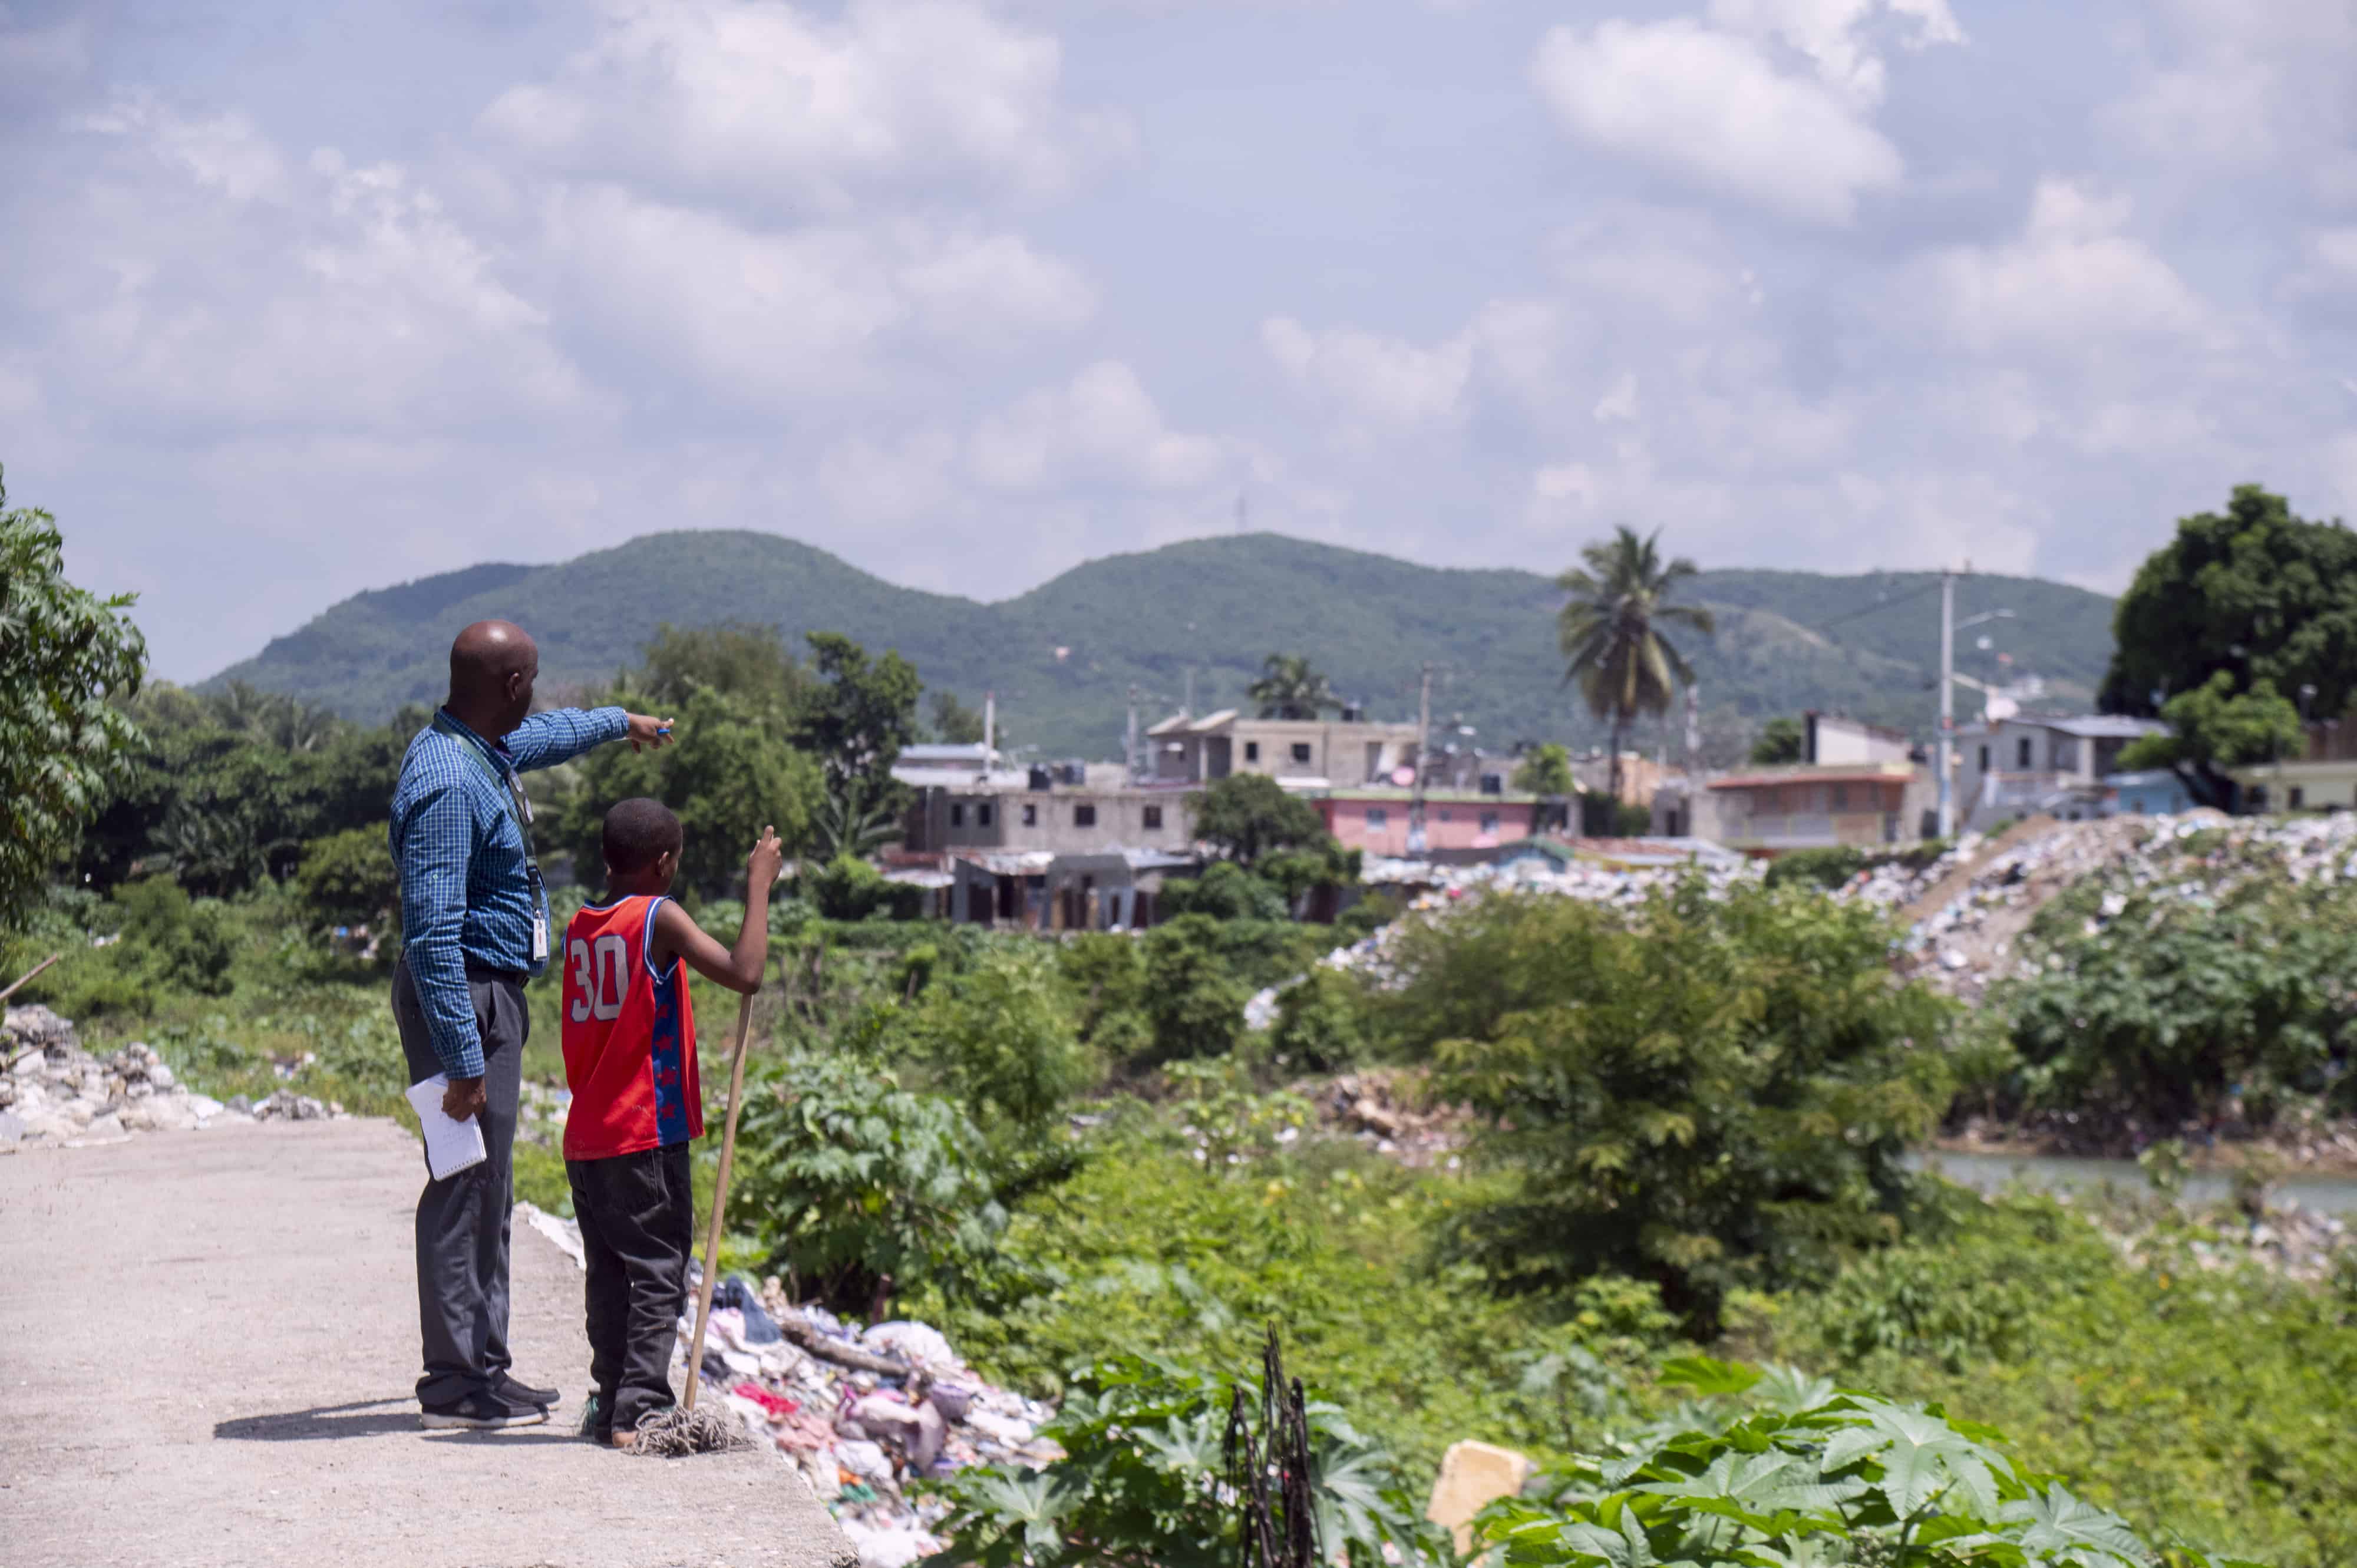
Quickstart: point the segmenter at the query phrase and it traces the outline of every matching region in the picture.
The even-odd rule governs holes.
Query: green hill
[[[489,616],[515,619],[541,639],[544,685],[599,682],[630,660],[661,621],[689,626],[731,620],[775,626],[790,637],[826,628],[904,653],[935,684],[974,701],[994,689],[1017,742],[1056,755],[1117,757],[1128,690],[1135,685],[1148,717],[1178,706],[1192,669],[1196,711],[1238,704],[1265,653],[1303,651],[1374,717],[1413,717],[1421,664],[1435,664],[1435,724],[1471,724],[1485,747],[1540,737],[1590,742],[1601,733],[1562,687],[1551,618],[1560,600],[1546,576],[1516,570],[1446,570],[1270,534],[1211,538],[1089,562],[1018,597],[990,605],[895,586],[815,548],[769,533],[716,532],[654,534],[553,566],[484,564],[354,596],[214,678],[293,693],[361,720],[380,720],[403,702],[439,700],[449,639],[460,626]],[[1903,572],[1845,577],[1735,569],[1704,574],[1693,596],[1718,611],[1718,636],[1689,646],[1706,709],[1760,717],[1816,706],[1929,734],[1938,628],[1936,577]],[[1996,652],[2012,653],[2011,672],[2044,675],[2060,704],[2086,703],[2110,654],[2110,599],[2037,579],[1976,576],[1959,585],[1959,617],[2006,607],[2018,618],[1959,637],[1959,669],[1998,676]],[[1996,650],[1974,647],[1980,632],[1996,634]]]

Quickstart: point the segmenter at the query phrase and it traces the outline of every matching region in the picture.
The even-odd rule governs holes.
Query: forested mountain
[[[630,661],[658,624],[759,623],[788,635],[831,629],[912,659],[930,685],[952,689],[973,704],[994,690],[1017,743],[1055,755],[1117,757],[1128,689],[1136,685],[1148,717],[1178,706],[1192,668],[1196,711],[1237,704],[1268,652],[1302,652],[1374,717],[1414,717],[1420,666],[1435,665],[1435,725],[1471,725],[1484,747],[1547,737],[1589,743],[1600,734],[1563,687],[1552,619],[1560,599],[1546,575],[1515,570],[1447,570],[1267,533],[1210,538],[1086,563],[1017,597],[992,604],[899,587],[790,538],[750,532],[661,532],[551,566],[483,564],[353,596],[214,678],[295,694],[360,720],[379,721],[403,702],[439,700],[449,637],[468,621],[495,616],[519,621],[541,640],[544,684],[600,682]],[[1846,576],[1733,569],[1703,574],[1693,596],[1718,611],[1717,637],[1690,647],[1709,725],[1718,730],[1809,707],[1845,712],[1927,735],[1935,707],[1937,577],[1914,572]],[[1958,586],[1959,617],[2004,607],[2017,616],[1959,637],[1958,668],[1991,679],[2034,671],[2047,679],[2058,703],[2084,703],[2110,655],[2110,599],[2038,579],[1974,576]]]

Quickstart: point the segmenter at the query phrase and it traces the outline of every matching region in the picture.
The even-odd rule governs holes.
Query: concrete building
[[[2357,714],[2349,719],[2315,722],[2306,726],[2306,744],[2301,755],[2235,770],[2233,776],[2248,810],[2301,811],[2350,810],[2357,806]]]
[[[1354,787],[1393,778],[1402,768],[1413,770],[1418,758],[1418,727],[1414,724],[1379,724],[1358,721],[1300,721],[1242,717],[1236,710],[1223,710],[1197,718],[1177,714],[1146,731],[1146,756],[1141,759],[1141,774],[1155,784],[1203,785],[1233,773],[1261,773],[1276,779],[1290,788]]]
[[[964,782],[923,786],[904,822],[904,847],[924,854],[972,851],[1082,854],[1146,849],[1169,854],[1191,854],[1194,837],[1188,786],[1126,785],[1119,765],[1108,765],[1101,780],[1095,766],[1080,783],[1060,782],[1045,770],[996,773]]]
[[[2117,772],[2120,751],[2136,738],[2167,731],[2159,721],[2113,715],[2022,714],[1962,726],[1956,732],[1958,775],[1954,798],[1958,829],[1985,831],[1999,821],[2045,812],[2065,821],[2090,820],[2104,814],[2105,777]]]
[[[1434,852],[1491,848],[1531,836],[1537,800],[1533,795],[1502,791],[1426,789],[1425,816],[1426,850]],[[1389,785],[1319,791],[1311,797],[1329,833],[1345,848],[1358,848],[1370,856],[1398,857],[1407,854],[1413,790]]]
[[[1917,750],[1912,741],[1904,732],[1869,725],[1845,715],[1809,711],[1803,714],[1803,760],[1816,766],[1871,764],[1913,760]]]
[[[1901,760],[1751,770],[1711,777],[1671,809],[1681,811],[1686,834],[1755,855],[1771,855],[1799,849],[1843,845],[1864,849],[1915,841],[1922,835],[1922,819],[1933,801],[1930,769]],[[1657,821],[1672,793],[1665,789],[1657,799]]]

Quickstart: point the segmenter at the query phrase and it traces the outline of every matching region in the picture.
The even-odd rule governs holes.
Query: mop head
[[[691,1411],[681,1405],[648,1413],[636,1426],[637,1440],[626,1452],[640,1455],[668,1458],[702,1454],[751,1449],[754,1445],[733,1413],[723,1413],[706,1404]]]

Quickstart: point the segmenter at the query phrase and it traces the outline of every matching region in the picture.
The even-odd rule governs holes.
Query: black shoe
[[[610,1445],[612,1431],[609,1410],[601,1395],[593,1391],[586,1402],[578,1431],[580,1435],[604,1446]]]
[[[561,1390],[554,1387],[542,1388],[523,1383],[503,1369],[494,1380],[495,1391],[502,1397],[511,1402],[527,1403],[543,1407],[553,1407],[561,1402]]]
[[[447,1403],[422,1405],[419,1424],[426,1430],[465,1429],[469,1430],[489,1430],[545,1423],[549,1417],[545,1409],[486,1391],[475,1391]]]

